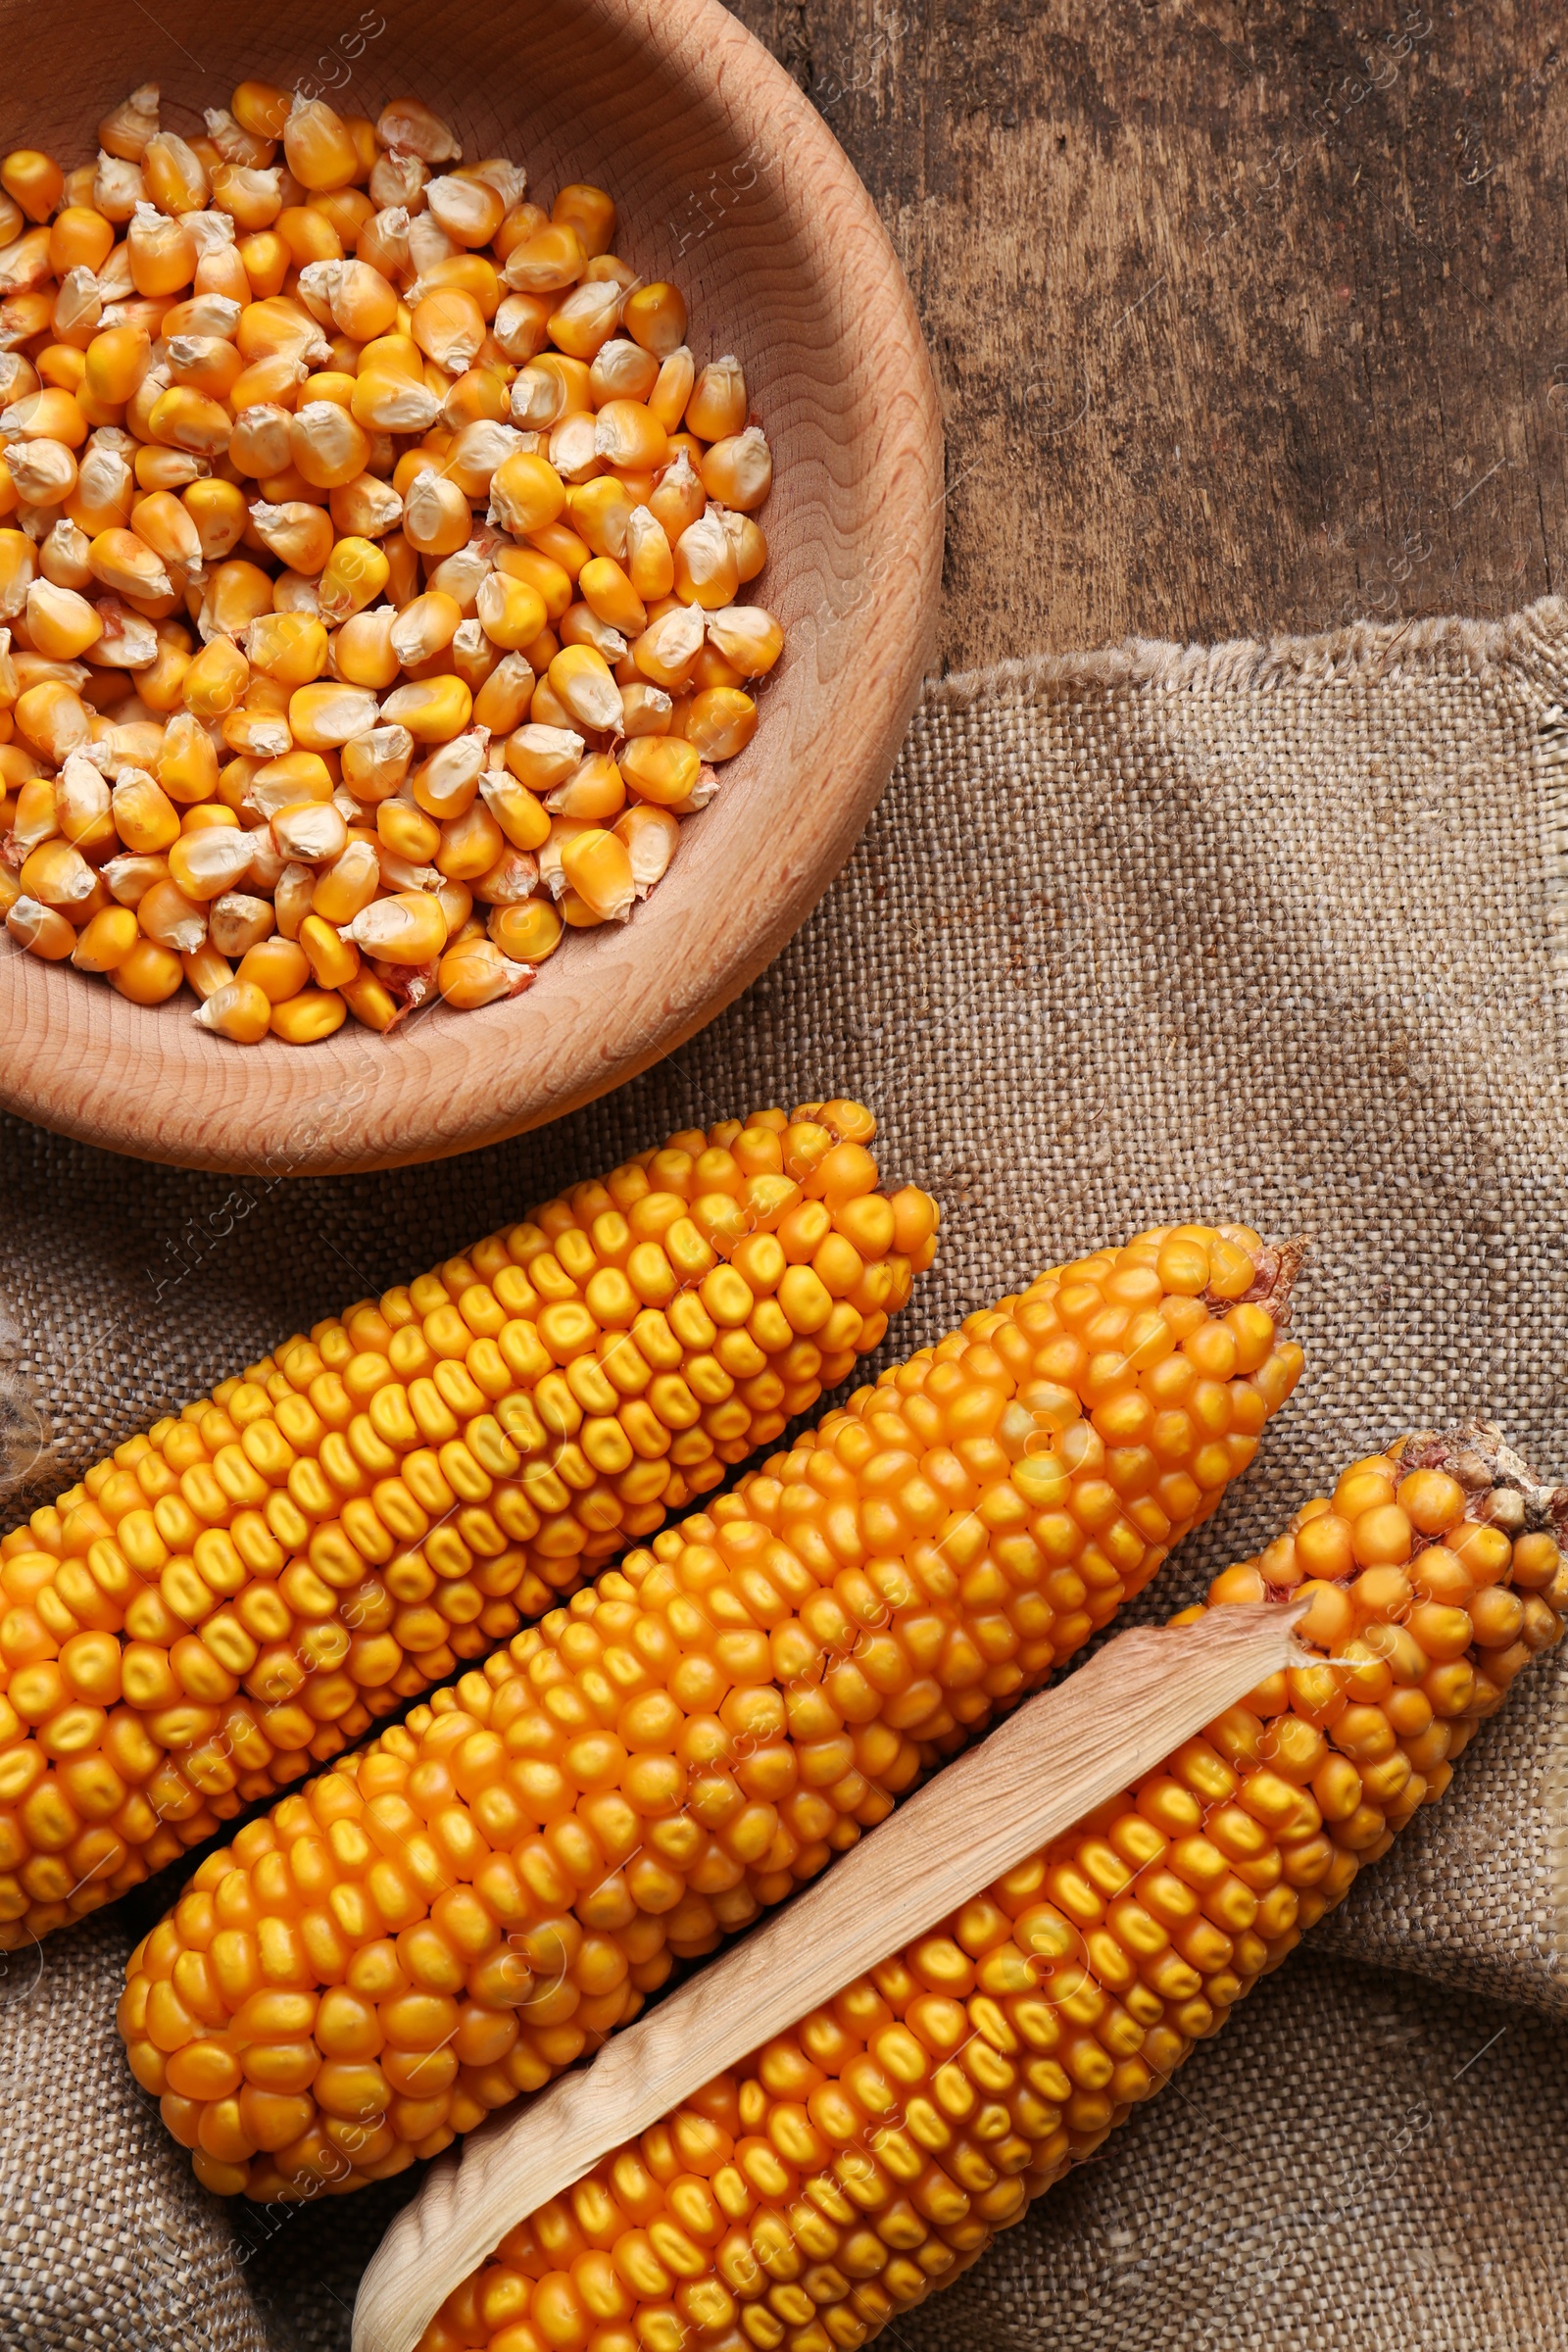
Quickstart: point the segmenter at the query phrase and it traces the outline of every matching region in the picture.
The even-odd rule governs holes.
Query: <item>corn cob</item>
[[[676,1961],[704,1954],[857,1840],[918,1776],[1047,1677],[1137,1590],[1251,1459],[1263,1422],[1295,1386],[1301,1351],[1278,1336],[1298,1252],[1266,1249],[1248,1229],[1167,1228],[1050,1274],[890,1373],[704,1513],[658,1538],[452,1688],[205,1860],[180,1903],[132,1955],[120,2019],[133,2069],[211,2188],[270,2198],[389,2176],[556,2073],[635,2012]]]
[[[0,1545],[0,1948],[97,1907],[362,1736],[374,1721],[503,1641],[611,1554],[710,1487],[874,1348],[935,1248],[936,1205],[921,1192],[877,1195],[870,1113],[840,1101],[682,1133],[403,1288],[347,1308],[119,1449]]]
[[[1260,1555],[1214,1580],[1211,1602],[1263,1602],[1310,1592],[1302,1634],[1320,1661],[1272,1678],[1152,1774],[630,2143],[520,2224],[444,2304],[417,2352],[542,2352],[591,2344],[603,2352],[823,2352],[858,2346],[969,2266],[993,2238],[1155,2091],[1425,1804],[1444,1794],[1455,1757],[1532,1652],[1559,1640],[1568,1588],[1556,1539],[1568,1525],[1568,1488],[1544,1489],[1491,1429],[1416,1439],[1356,1464]]]

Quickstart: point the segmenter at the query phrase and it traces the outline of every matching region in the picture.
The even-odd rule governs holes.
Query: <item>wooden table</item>
[[[1556,0],[1368,0],[1364,9],[1252,0],[736,0],[738,12],[811,95],[876,198],[922,310],[950,436],[947,589],[940,653],[949,667],[1144,635],[1211,639],[1443,612],[1494,616],[1560,586],[1568,547],[1568,283],[1562,158],[1568,150],[1568,28]]]

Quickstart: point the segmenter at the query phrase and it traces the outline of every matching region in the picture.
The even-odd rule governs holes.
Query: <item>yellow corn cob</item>
[[[1211,1601],[1270,1601],[1312,1585],[1304,1635],[1321,1662],[1272,1678],[1144,1780],[601,2164],[520,2225],[445,2304],[420,2340],[419,2352],[849,2352],[961,2272],[1039,2196],[1155,2090],[1386,1847],[1418,1807],[1442,1795],[1465,1741],[1532,1652],[1560,1639],[1568,1583],[1555,1539],[1568,1524],[1568,1488],[1545,1490],[1489,1428],[1418,1440],[1355,1465],[1264,1553],[1214,1581]]]
[[[550,1203],[406,1288],[355,1304],[124,1446],[0,1546],[0,1948],[94,1909],[363,1735],[372,1722],[495,1645],[785,1426],[877,1344],[935,1250],[936,1203],[915,1189],[878,1196],[870,1113],[842,1100],[690,1132]]]
[[[358,1755],[242,1830],[132,1956],[120,2019],[134,2071],[213,2189],[270,2197],[387,2177],[545,2081],[635,2011],[671,1969],[780,1900],[890,1811],[895,1795],[1074,1652],[1151,1574],[1251,1458],[1264,1421],[1295,1386],[1301,1351],[1279,1337],[1298,1252],[1269,1250],[1248,1229],[1165,1228],[1049,1275],[890,1373],[703,1515],[667,1532]]]

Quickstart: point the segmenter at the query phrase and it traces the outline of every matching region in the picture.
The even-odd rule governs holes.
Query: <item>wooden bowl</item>
[[[787,654],[763,693],[760,729],[708,810],[688,822],[671,871],[628,924],[568,937],[523,998],[469,1013],[435,1006],[384,1041],[351,1022],[321,1046],[237,1048],[195,1027],[188,996],[155,1010],[130,1006],[104,982],[16,952],[0,960],[0,1105],[94,1145],[184,1166],[318,1174],[389,1166],[481,1146],[555,1118],[659,1059],[733,999],[795,931],[848,855],[891,767],[928,655],[942,549],[942,440],[934,386],[909,295],[874,208],[838,146],[787,75],[715,0],[539,0],[501,9],[398,0],[339,19],[298,0],[231,13],[188,0],[161,0],[156,18],[113,0],[77,0],[66,10],[0,8],[8,66],[0,140],[49,149],[68,168],[93,156],[98,119],[141,79],[162,84],[165,126],[191,133],[242,77],[317,85],[342,112],[375,115],[390,96],[420,94],[451,122],[468,155],[505,154],[524,164],[544,201],[569,179],[603,183],[619,206],[618,247],[642,272],[682,285],[698,360],[735,350],[775,453],[775,485],[763,514],[771,559],[756,592],[787,626]]]

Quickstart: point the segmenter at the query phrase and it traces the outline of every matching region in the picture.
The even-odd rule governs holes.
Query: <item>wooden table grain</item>
[[[1211,639],[1446,612],[1496,616],[1560,586],[1568,551],[1568,26],[1555,0],[1365,0],[1364,7],[1208,0],[735,0],[740,15],[811,96],[874,195],[913,288],[939,374],[948,433],[948,546],[941,656],[949,667],[1144,635]]]

